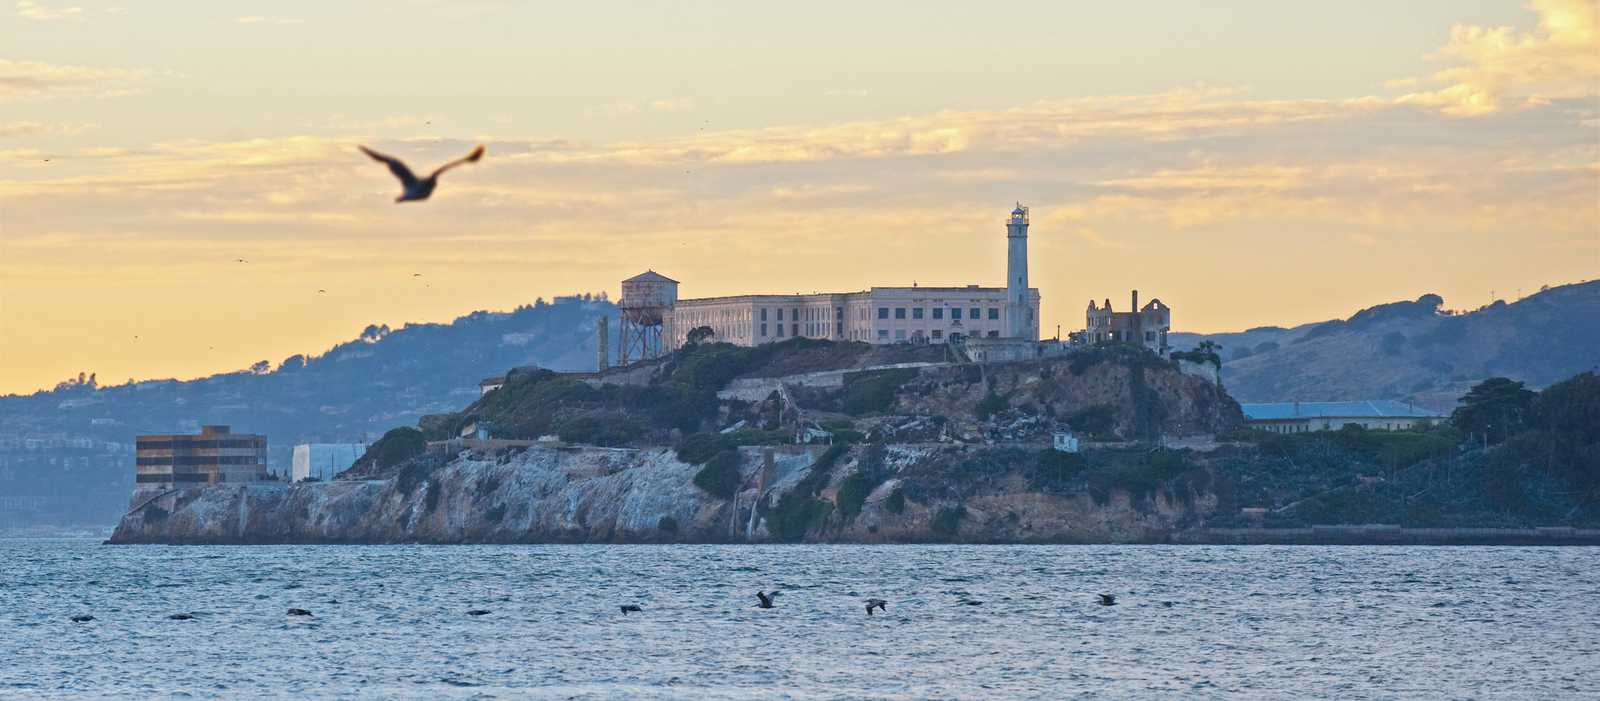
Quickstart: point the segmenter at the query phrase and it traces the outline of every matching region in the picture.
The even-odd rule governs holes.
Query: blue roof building
[[[1360,401],[1247,403],[1241,405],[1247,424],[1254,428],[1283,433],[1294,433],[1340,429],[1347,425],[1359,425],[1365,428],[1380,430],[1407,430],[1436,423],[1444,418],[1444,414],[1408,403],[1391,400],[1364,400]]]

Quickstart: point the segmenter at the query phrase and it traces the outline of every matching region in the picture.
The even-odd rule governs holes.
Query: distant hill
[[[517,366],[534,365],[565,371],[593,370],[595,361],[595,320],[615,310],[609,302],[583,297],[565,297],[504,312],[477,311],[448,323],[412,324],[392,331],[386,326],[370,326],[357,338],[312,357],[292,356],[273,369],[266,367],[186,381],[151,380],[104,388],[72,384],[26,396],[0,396],[0,529],[45,525],[113,525],[124,510],[132,485],[134,435],[195,430],[197,424],[230,424],[235,431],[267,434],[272,469],[286,472],[295,443],[374,440],[389,428],[415,424],[422,415],[456,410],[477,398],[479,380]]]
[[[1491,376],[1506,376],[1541,388],[1600,365],[1600,280],[1546,289],[1513,303],[1498,302],[1473,312],[1453,313],[1442,311],[1443,299],[1433,294],[1361,310],[1349,318],[1285,328],[1263,327],[1240,332],[1208,335],[1177,333],[1170,335],[1173,348],[1187,349],[1204,339],[1222,345],[1223,378],[1230,394],[1240,401],[1398,399],[1446,410],[1474,384]]]

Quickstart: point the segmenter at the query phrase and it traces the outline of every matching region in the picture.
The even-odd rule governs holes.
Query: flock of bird
[[[758,602],[756,606],[763,609],[776,608],[775,600],[781,592],[777,591],[758,591],[756,595]],[[865,611],[868,616],[874,615],[874,610],[887,614],[887,600],[879,598],[867,598],[865,602]],[[624,604],[619,607],[623,616],[644,612],[643,606],[635,604]],[[1102,606],[1116,606],[1116,596],[1112,594],[1097,594],[1097,603]],[[310,610],[299,608],[288,608],[286,616],[309,617],[314,616]],[[97,620],[94,616],[85,614],[72,616],[69,620],[75,623],[85,623]],[[188,613],[175,613],[166,617],[170,620],[183,621],[193,619],[195,615]],[[475,617],[489,615],[492,611],[481,609],[472,609],[465,611],[466,615]],[[982,602],[969,600],[962,602],[970,605],[981,605]],[[1172,602],[1163,602],[1163,605],[1170,607]]]

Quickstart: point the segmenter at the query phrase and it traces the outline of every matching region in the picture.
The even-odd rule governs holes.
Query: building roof
[[[640,274],[624,280],[622,282],[659,282],[678,283],[678,281],[672,279],[648,269],[646,272]]]
[[[1363,400],[1361,401],[1246,403],[1240,405],[1247,420],[1251,421],[1300,419],[1309,418],[1442,418],[1442,414],[1417,406],[1393,400]]]

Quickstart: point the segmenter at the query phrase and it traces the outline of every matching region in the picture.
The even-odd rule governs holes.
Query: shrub
[[[1031,488],[1045,492],[1066,492],[1084,472],[1088,464],[1081,454],[1064,452],[1052,449],[1046,449],[1039,452],[1037,458],[1029,468],[1027,476]]]
[[[1077,432],[1086,436],[1097,437],[1113,437],[1116,426],[1116,419],[1115,408],[1109,405],[1101,404],[1085,408],[1074,413],[1067,420],[1068,425]]]
[[[436,509],[442,492],[441,485],[431,481],[427,483],[427,490],[424,499],[425,513],[432,514]]]
[[[786,542],[799,542],[814,527],[822,523],[832,511],[833,506],[825,501],[791,491],[780,498],[777,505],[768,511],[767,518],[769,529],[776,539]]]
[[[975,409],[975,413],[980,420],[986,421],[995,415],[1008,409],[1009,405],[1007,400],[997,394],[990,388],[983,399],[978,402]]]
[[[948,537],[957,534],[961,520],[967,515],[964,506],[959,506],[941,508],[932,520],[931,527],[933,532],[939,535]]]
[[[918,376],[919,370],[912,368],[904,368],[880,371],[846,374],[842,405],[845,413],[855,416],[886,412],[893,408],[897,391],[902,385]]]
[[[741,483],[739,468],[740,459],[737,450],[729,448],[716,454],[694,475],[694,484],[709,494],[724,499],[731,499],[738,490]]]
[[[881,481],[878,474],[863,469],[858,471],[847,478],[841,485],[837,495],[837,508],[847,519],[854,518],[861,510],[866,499]]]
[[[420,430],[408,426],[389,430],[363,454],[356,464],[370,464],[378,470],[397,465],[421,454],[426,451],[426,440]]]
[[[902,489],[897,488],[884,500],[885,508],[892,513],[898,514],[903,512],[906,504],[906,498]]]

